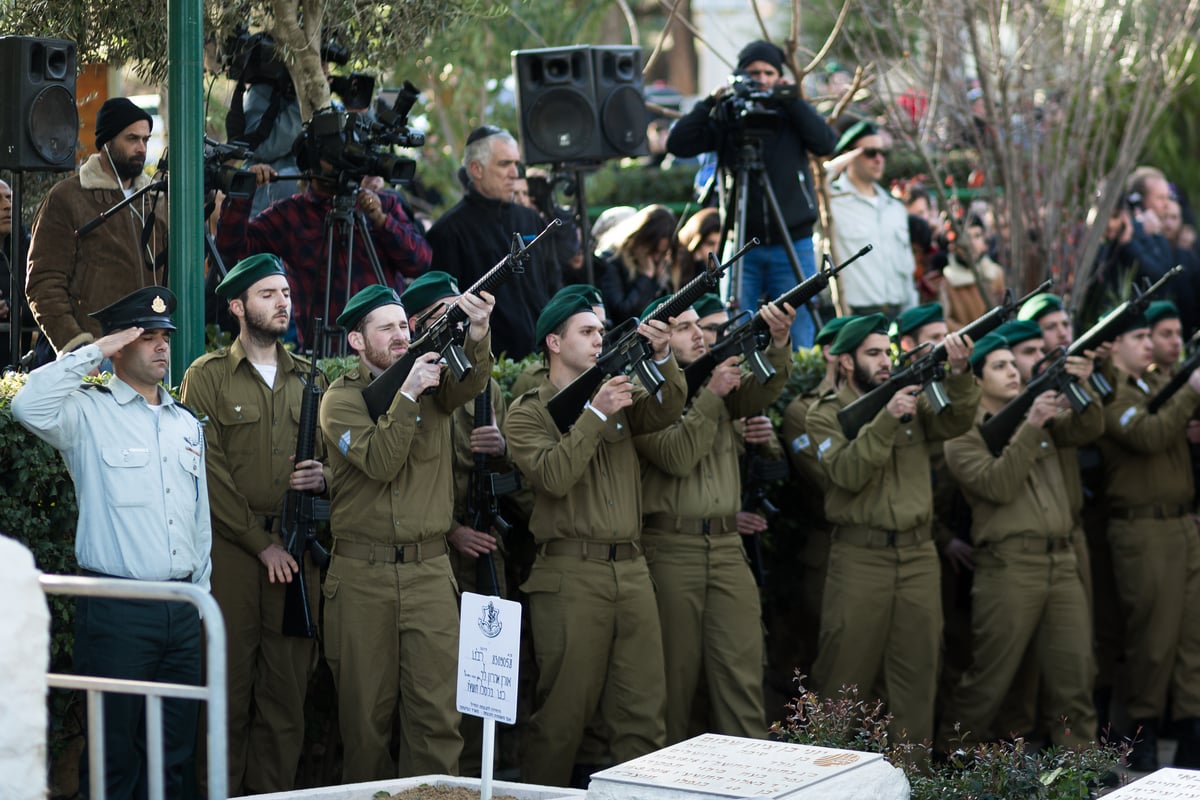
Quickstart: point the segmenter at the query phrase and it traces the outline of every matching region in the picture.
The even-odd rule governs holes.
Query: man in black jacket
[[[676,123],[667,140],[667,152],[686,158],[710,151],[718,152],[719,167],[725,174],[734,171],[740,145],[752,138],[761,144],[762,162],[789,232],[786,240],[773,224],[766,196],[753,181],[748,190],[745,238],[758,237],[764,244],[744,257],[739,295],[744,307],[754,308],[760,299],[773,299],[797,284],[784,246],[793,246],[805,277],[811,276],[816,268],[811,235],[818,214],[807,154],[826,155],[833,151],[838,135],[811,106],[798,96],[782,96],[775,90],[787,81],[783,76],[784,52],[777,46],[765,41],[751,42],[738,55],[735,79],[754,81],[757,89],[773,94],[764,104],[778,113],[770,127],[733,122],[720,110],[729,87],[719,87]],[[791,331],[794,348],[811,347],[815,331],[810,314],[799,313]]]
[[[512,202],[519,174],[519,149],[511,133],[494,126],[482,126],[468,136],[463,165],[467,178],[467,194],[432,226],[426,238],[432,247],[434,267],[453,275],[464,290],[476,281],[509,252],[514,232],[529,241],[546,226],[537,210]],[[532,251],[525,273],[495,289],[496,302],[492,328],[492,342],[495,353],[519,360],[534,350],[535,322],[545,304],[561,286],[561,275],[548,249],[540,247]]]

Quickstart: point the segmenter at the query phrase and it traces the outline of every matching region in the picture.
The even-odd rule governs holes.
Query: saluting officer
[[[185,372],[180,397],[206,419],[208,485],[214,533],[212,592],[225,618],[227,639],[228,755],[230,795],[291,791],[304,737],[304,703],[310,676],[316,660],[316,640],[282,634],[286,587],[301,567],[286,550],[280,537],[281,504],[288,489],[323,493],[327,482],[319,459],[294,463],[301,403],[312,364],[290,353],[279,341],[290,323],[292,307],[290,287],[281,258],[264,252],[239,261],[215,289],[239,324],[239,334],[228,348],[199,357]],[[305,565],[310,611],[316,619],[320,572],[310,558]]]
[[[790,329],[795,310],[768,303],[761,311],[773,337],[765,354],[777,373],[763,385],[740,367],[740,357],[730,357],[716,367],[681,418],[668,427],[633,439],[642,460],[643,532],[662,628],[667,692],[666,721],[668,745],[684,740],[698,691],[706,698],[710,731],[743,737],[764,738],[766,733],[763,693],[763,647],[760,598],[740,537],[738,514],[742,504],[738,442],[732,421],[761,412],[781,394],[791,369]],[[685,369],[707,352],[696,309],[690,308],[671,321],[670,348]],[[650,304],[642,314],[643,320],[666,301],[666,297]]]
[[[598,712],[601,729],[609,734],[609,752],[620,763],[663,747],[665,732],[663,716],[665,693],[661,633],[651,580],[640,541],[643,508],[640,475],[633,436],[661,429],[680,417],[686,394],[682,373],[670,352],[666,323],[645,321],[638,329],[648,340],[665,381],[657,396],[649,394],[622,374],[604,382],[566,434],[559,431],[547,408],[548,400],[595,364],[602,347],[603,326],[586,298],[560,294],[539,315],[535,338],[548,354],[549,380],[512,403],[504,431],[514,460],[535,492],[530,527],[540,551],[522,591],[527,592],[539,673],[536,704],[522,759],[522,779],[535,783],[566,785],[586,727]]]
[[[410,342],[408,318],[393,289],[376,284],[355,294],[337,320],[360,359],[359,365],[334,382],[322,401],[320,418],[331,470],[332,559],[324,585],[326,656],[337,686],[340,729],[345,747],[343,781],[349,783],[393,777],[397,773],[388,749],[399,701],[401,737],[399,775],[456,774],[462,747],[453,676],[458,656],[458,598],[445,535],[451,526],[454,505],[449,420],[453,410],[479,395],[492,370],[489,319],[494,297],[465,294],[457,301],[470,320],[464,348],[473,368],[463,382],[444,375],[437,351],[420,355],[385,413],[372,421],[361,390],[406,353]]]
[[[823,396],[807,415],[811,444],[831,484],[826,496],[826,516],[835,524],[823,602],[820,641],[813,676],[819,690],[831,697],[842,687],[855,683],[866,695],[879,686],[893,718],[891,733],[916,741],[932,738],[934,705],[942,621],[938,557],[931,538],[932,496],[928,443],[963,434],[973,421],[979,393],[969,370],[970,341],[955,333],[945,339],[949,365],[944,387],[952,404],[936,416],[917,386],[898,391],[883,410],[848,441],[836,416],[839,410],[888,379],[891,369],[886,317],[876,313],[845,324],[831,348],[845,381],[841,389]]]

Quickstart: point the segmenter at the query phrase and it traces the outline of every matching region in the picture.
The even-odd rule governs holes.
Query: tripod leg
[[[362,214],[354,211],[354,218],[355,224],[363,240],[363,245],[377,282],[382,285],[390,285],[386,278],[376,249],[373,243],[368,222]]]

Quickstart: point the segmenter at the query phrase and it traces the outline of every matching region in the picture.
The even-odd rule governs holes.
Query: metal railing
[[[207,705],[207,764],[209,800],[227,800],[226,736],[226,639],[223,619],[216,602],[208,592],[190,583],[145,581],[53,575],[42,575],[39,582],[46,594],[122,599],[158,600],[190,603],[200,613],[205,634],[206,682],[199,686],[57,673],[48,673],[49,687],[87,691],[89,777],[92,799],[106,800],[102,694],[108,692],[146,696],[146,744],[150,800],[164,800],[162,699],[170,698],[204,701]]]

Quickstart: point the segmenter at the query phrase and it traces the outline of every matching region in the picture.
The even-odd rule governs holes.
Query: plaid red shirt
[[[253,218],[249,218],[252,200],[227,198],[223,204],[216,236],[217,247],[228,268],[247,256],[264,252],[274,253],[284,260],[290,278],[295,319],[301,345],[310,331],[311,319],[324,312],[326,277],[326,215],[332,204],[332,196],[317,194],[310,185],[306,191],[275,203]],[[380,208],[388,216],[381,230],[368,222],[386,282],[400,294],[408,281],[428,271],[431,261],[431,250],[418,225],[409,220],[396,195],[390,192],[380,192]],[[347,257],[344,234],[335,231],[334,249],[336,256],[333,269],[327,325],[333,324],[346,302]],[[356,228],[353,246],[353,265],[349,295],[377,282],[361,236]]]

